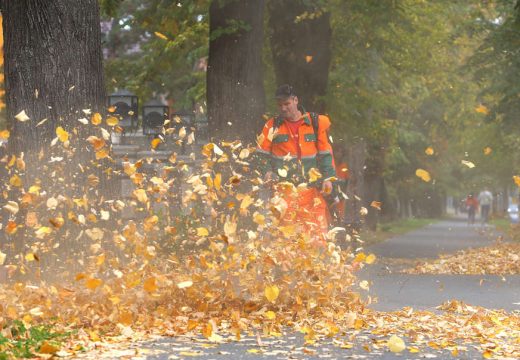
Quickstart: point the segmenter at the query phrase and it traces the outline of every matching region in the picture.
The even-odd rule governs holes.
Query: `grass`
[[[49,353],[59,349],[61,342],[70,336],[70,333],[57,332],[49,325],[41,325],[28,327],[21,321],[15,320],[0,333],[0,360],[4,360],[16,358],[34,358],[39,351]]]
[[[379,243],[389,238],[409,232],[418,229],[435,222],[439,221],[438,219],[424,218],[404,218],[395,221],[378,224],[376,231],[364,230],[361,233],[361,239],[368,245]]]

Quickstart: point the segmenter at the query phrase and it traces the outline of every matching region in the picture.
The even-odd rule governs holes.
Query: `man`
[[[259,138],[257,148],[258,168],[267,182],[275,180],[284,181],[297,185],[296,190],[285,187],[278,187],[283,199],[287,202],[287,210],[282,219],[289,224],[296,221],[311,231],[320,229],[323,233],[328,227],[328,208],[322,194],[331,194],[333,186],[332,181],[336,175],[333,158],[332,147],[329,140],[328,131],[330,127],[330,120],[327,116],[314,114],[305,111],[299,104],[299,100],[291,85],[282,85],[277,90],[275,94],[278,106],[279,115],[267,121]]]
[[[493,196],[491,192],[486,188],[482,191],[481,191],[478,197],[478,200],[480,204],[482,225],[488,222],[491,205],[493,200]]]

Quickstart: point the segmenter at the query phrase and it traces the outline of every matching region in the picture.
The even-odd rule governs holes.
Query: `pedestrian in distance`
[[[467,197],[465,203],[468,213],[468,224],[474,224],[475,220],[475,216],[479,206],[478,200],[475,197],[473,193],[470,193]]]
[[[489,220],[489,216],[491,207],[493,200],[493,196],[489,189],[486,188],[482,191],[481,191],[478,197],[478,201],[480,204],[481,216],[481,220],[482,224],[487,224]]]

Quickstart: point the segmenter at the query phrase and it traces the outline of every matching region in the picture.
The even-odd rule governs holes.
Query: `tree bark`
[[[4,53],[5,57],[4,69],[5,75],[7,118],[11,133],[9,144],[10,151],[14,153],[37,151],[46,147],[51,139],[55,137],[55,130],[57,126],[68,128],[76,127],[78,116],[82,109],[91,109],[98,112],[105,106],[105,94],[103,77],[100,20],[97,0],[17,0],[3,2]],[[31,120],[25,122],[17,121],[14,117],[23,110]],[[44,119],[48,119],[41,126],[35,125]]]
[[[274,68],[278,85],[289,84],[293,86],[298,95],[300,101],[307,110],[323,113],[325,112],[325,102],[322,97],[326,95],[331,59],[331,48],[332,32],[330,22],[330,14],[321,12],[317,7],[309,5],[309,1],[297,0],[271,0],[268,4],[270,39]],[[299,19],[306,12],[313,15]]]
[[[214,137],[219,138],[234,139],[239,138],[246,141],[254,141],[263,124],[262,116],[265,110],[265,97],[263,85],[263,65],[262,61],[264,0],[232,0],[223,4],[219,1],[213,1],[210,7],[210,41],[207,80],[208,119],[210,128]]]

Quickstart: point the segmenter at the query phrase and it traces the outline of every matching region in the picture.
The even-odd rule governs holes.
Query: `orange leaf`
[[[154,277],[150,277],[144,281],[143,286],[144,290],[150,293],[156,291],[158,287],[157,288],[156,280]]]
[[[100,286],[103,282],[101,279],[93,278],[89,278],[86,282],[85,284],[88,289],[93,290]]]
[[[102,117],[100,113],[94,113],[91,118],[91,123],[96,126],[101,124],[102,122]]]

